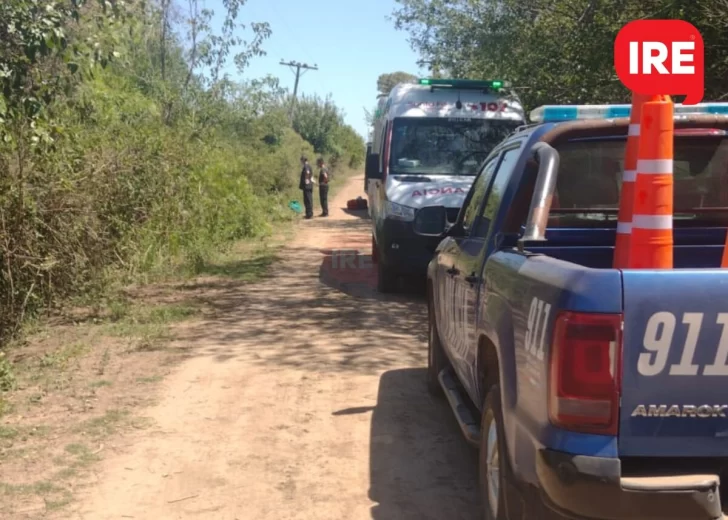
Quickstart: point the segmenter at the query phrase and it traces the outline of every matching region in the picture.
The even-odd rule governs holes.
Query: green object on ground
[[[294,200],[289,202],[289,208],[295,212],[296,213],[300,214],[303,210],[300,203],[298,201]]]

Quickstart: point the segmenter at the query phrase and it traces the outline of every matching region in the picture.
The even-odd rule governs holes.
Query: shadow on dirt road
[[[419,300],[424,302],[426,282],[425,276],[401,276],[398,280],[398,287],[396,293],[384,294],[377,291],[377,266],[372,257],[371,221],[365,211],[356,211],[342,210],[349,214],[360,216],[363,220],[357,221],[348,220],[330,221],[321,224],[327,235],[327,241],[332,247],[320,249],[320,253],[323,255],[319,269],[319,280],[327,286],[354,297],[382,301],[412,301]]]
[[[426,293],[426,277],[399,277],[398,282],[398,288],[396,293],[383,294],[377,291],[377,266],[373,261],[371,252],[364,252],[354,249],[321,249],[323,257],[319,270],[319,278],[322,283],[331,288],[354,297],[383,302],[392,301],[421,301],[424,305]]]
[[[265,269],[266,277],[254,283],[211,275],[183,287],[205,310],[199,320],[180,323],[168,348],[179,352],[183,362],[165,379],[156,405],[145,412],[152,427],[132,434],[104,463],[95,486],[86,490],[84,499],[75,509],[79,520],[111,520],[125,517],[165,520],[203,518],[217,519],[374,520],[475,520],[478,516],[476,453],[466,444],[445,401],[438,402],[427,393],[425,383],[427,320],[421,282],[395,295],[380,295],[372,285],[377,273],[371,264],[371,221],[341,212],[342,202],[360,194],[360,179],[353,179],[332,204],[332,216],[299,223],[294,240],[280,251],[280,260],[273,263],[265,259],[256,264],[239,263],[236,274]]]
[[[371,220],[367,209],[355,209],[341,208],[344,213],[348,215],[355,216],[365,220]]]
[[[201,299],[210,312],[201,323],[186,327],[175,347],[189,357],[212,356],[219,362],[235,360],[293,368],[371,373],[405,364],[421,365],[424,350],[420,347],[426,340],[425,284],[421,278],[404,279],[399,293],[383,295],[376,291],[376,265],[371,262],[371,242],[368,220],[317,219],[310,223],[309,230],[321,239],[287,246],[282,259],[261,282],[256,284],[234,283],[225,279],[209,279],[186,287],[187,291],[205,294]],[[261,350],[260,345],[279,346]]]
[[[444,401],[432,398],[425,389],[425,369],[402,369],[385,372],[380,379],[377,402],[372,414],[370,454],[370,483],[369,498],[378,504],[372,507],[372,518],[376,520],[424,519],[443,520],[474,520],[478,518],[479,506],[477,491],[477,453],[463,440],[452,414]]]

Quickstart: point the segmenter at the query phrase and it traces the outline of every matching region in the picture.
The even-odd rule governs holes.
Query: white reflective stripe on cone
[[[639,136],[640,134],[640,124],[630,124],[629,126],[628,135],[631,136]]]
[[[658,159],[648,160],[642,159],[637,161],[637,170],[638,174],[673,174],[673,159]]]
[[[618,222],[617,227],[617,233],[620,234],[631,234],[632,228],[632,223],[626,222]]]
[[[636,180],[637,170],[625,170],[623,173],[622,181],[625,182],[635,182]]]
[[[667,230],[672,229],[673,219],[673,215],[634,215],[632,219],[632,229],[636,229]]]

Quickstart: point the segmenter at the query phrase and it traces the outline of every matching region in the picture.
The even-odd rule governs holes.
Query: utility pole
[[[288,62],[281,60],[280,65],[289,66],[295,73],[295,81],[293,94],[289,111],[289,116],[292,121],[293,117],[293,110],[295,105],[300,77],[302,76],[302,69],[304,73],[309,70],[318,70],[317,63],[312,66],[304,63],[292,61]]]

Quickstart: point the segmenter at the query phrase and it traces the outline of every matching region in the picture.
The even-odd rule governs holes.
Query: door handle
[[[472,274],[464,278],[465,281],[472,285],[476,284],[480,282],[480,277],[476,276],[475,273]]]
[[[453,266],[453,267],[447,270],[446,273],[452,276],[458,275],[460,271]]]

